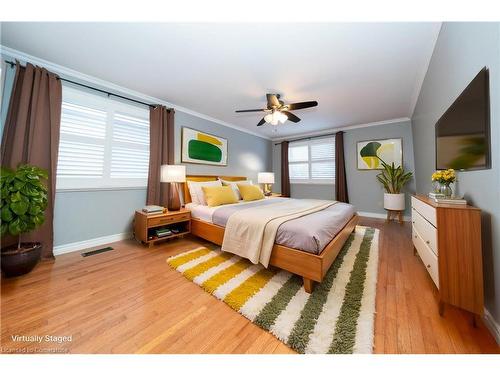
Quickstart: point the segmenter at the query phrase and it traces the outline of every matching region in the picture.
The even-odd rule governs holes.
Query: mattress
[[[275,241],[277,244],[304,251],[315,254],[320,254],[326,246],[348,222],[356,212],[353,205],[338,202],[323,210],[294,219],[288,221],[282,224],[278,229]],[[232,214],[236,212],[247,208],[265,205],[272,209],[272,204],[282,202],[290,198],[265,198],[267,199],[250,202],[243,202],[215,207],[211,207],[190,203],[185,206],[190,210],[192,217],[221,226],[225,227],[227,221]]]

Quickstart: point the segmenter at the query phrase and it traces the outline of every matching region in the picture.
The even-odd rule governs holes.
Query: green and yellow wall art
[[[357,143],[357,168],[360,170],[372,170],[383,169],[381,160],[389,164],[394,163],[396,167],[402,165],[403,162],[402,157],[402,138],[397,138],[395,139],[388,139],[368,141],[362,141]]]
[[[181,161],[188,163],[206,164],[210,165],[227,166],[227,139],[223,138],[186,127],[182,127],[182,156]]]

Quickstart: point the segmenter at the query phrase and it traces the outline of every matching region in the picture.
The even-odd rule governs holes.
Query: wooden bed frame
[[[272,251],[270,261],[270,265],[286,270],[297,275],[302,276],[305,291],[311,293],[313,289],[315,281],[321,282],[337,256],[349,236],[355,229],[359,217],[355,214],[334,238],[330,242],[319,255],[314,254],[281,245],[275,244]],[[225,228],[196,218],[191,218],[191,233],[199,237],[218,245],[222,245]],[[216,181],[218,178],[229,181],[239,181],[246,180],[246,177],[238,176],[220,176],[190,175],[186,177],[186,181]],[[186,183],[183,184],[184,204],[191,203],[191,197]]]

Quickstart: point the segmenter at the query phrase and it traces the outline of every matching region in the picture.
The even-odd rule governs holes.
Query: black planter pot
[[[5,277],[13,277],[25,274],[31,271],[39,261],[41,257],[41,251],[42,247],[41,243],[21,243],[22,247],[20,251],[17,251],[17,245],[10,246],[2,249],[1,252],[1,269]]]

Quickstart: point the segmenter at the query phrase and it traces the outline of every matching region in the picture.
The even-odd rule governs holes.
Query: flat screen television
[[[452,169],[465,171],[470,170],[487,169],[491,167],[490,134],[489,75],[488,70],[485,66],[476,76],[437,122],[435,127],[436,145],[436,169]]]

